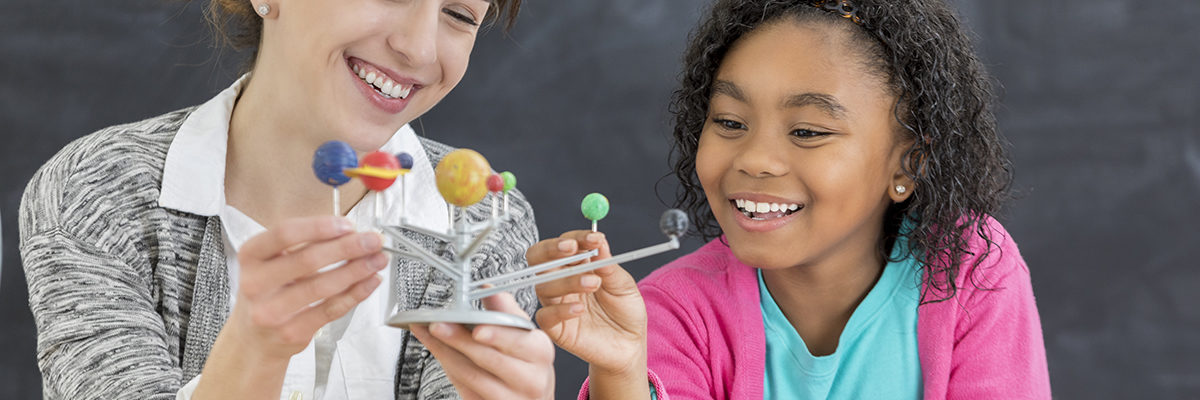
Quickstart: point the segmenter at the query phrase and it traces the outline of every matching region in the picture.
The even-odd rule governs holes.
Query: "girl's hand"
[[[553,366],[554,346],[543,331],[499,326],[479,325],[469,331],[458,324],[444,323],[434,323],[429,326],[411,325],[411,331],[441,363],[449,379],[464,399],[553,399],[555,378]],[[510,293],[500,293],[483,299],[485,308],[529,318]]]
[[[558,346],[588,362],[593,380],[597,375],[630,377],[645,382],[647,317],[644,304],[633,277],[616,264],[597,269],[591,272],[537,285],[536,291],[543,308],[538,311],[536,317],[540,326]],[[584,230],[565,233],[556,239],[543,240],[530,248],[526,254],[528,265],[534,265],[594,249],[599,249],[598,259],[611,258],[611,251],[603,234]]]

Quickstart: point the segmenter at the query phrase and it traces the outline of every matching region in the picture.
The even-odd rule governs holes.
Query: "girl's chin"
[[[754,243],[750,240],[737,240],[740,238],[732,238],[726,235],[730,247],[734,255],[741,263],[755,268],[767,270],[783,269],[802,264],[802,257],[793,250],[780,249],[776,246],[763,243]]]

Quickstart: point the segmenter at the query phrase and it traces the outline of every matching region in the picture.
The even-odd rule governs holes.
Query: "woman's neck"
[[[314,177],[311,167],[313,153],[324,140],[321,132],[313,132],[312,124],[306,124],[299,114],[289,112],[285,101],[270,98],[269,81],[259,81],[252,78],[245,85],[234,107],[230,124],[226,157],[225,194],[227,203],[268,228],[287,218],[327,214],[332,213],[332,189]],[[342,213],[346,212],[366,194],[366,189],[357,179],[339,187]]]
[[[874,241],[858,240],[842,251],[813,263],[783,269],[763,270],[763,279],[772,297],[788,320],[804,340],[811,353],[818,356],[832,354],[836,349],[841,333],[854,311],[874,286],[881,276],[885,261],[876,250]]]

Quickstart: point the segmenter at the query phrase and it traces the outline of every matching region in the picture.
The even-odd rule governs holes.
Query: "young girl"
[[[676,174],[683,186],[677,204],[688,210],[709,244],[655,271],[638,285],[618,266],[540,286],[538,322],[560,346],[590,363],[590,377],[579,397],[687,399],[831,399],[1050,398],[1044,348],[1028,270],[1010,236],[991,216],[1004,201],[1011,174],[991,109],[990,85],[960,23],[941,0],[869,1],[719,0],[692,38],[686,54],[682,86],[674,98]],[[609,254],[602,233],[572,232],[541,242],[526,253],[531,264],[594,248]]]

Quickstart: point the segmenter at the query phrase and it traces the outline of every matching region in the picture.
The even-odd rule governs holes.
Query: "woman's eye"
[[[733,120],[723,119],[714,119],[713,122],[719,125],[723,128],[729,130],[741,130],[745,129],[745,125],[739,122]]]
[[[478,26],[478,22],[476,22],[474,18],[463,13],[454,10],[448,9],[444,9],[443,12],[455,19],[461,22],[471,26]]]

